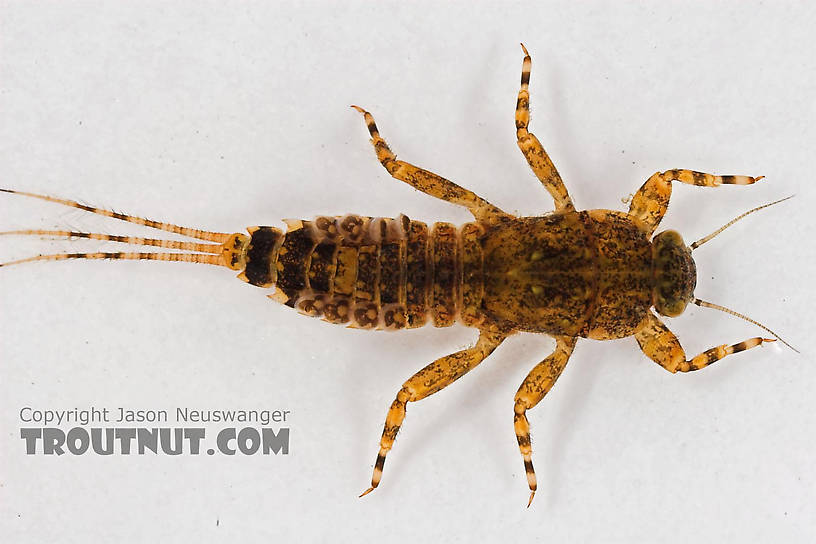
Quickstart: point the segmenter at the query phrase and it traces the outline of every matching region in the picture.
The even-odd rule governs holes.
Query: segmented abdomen
[[[482,320],[480,308],[483,294],[481,235],[483,230],[476,223],[468,223],[458,229],[450,223],[435,223],[430,230],[425,223],[414,221],[403,215],[395,219],[347,215],[342,217],[319,217],[312,221],[288,220],[286,233],[269,226],[250,229],[252,237],[247,253],[246,280],[255,285],[266,287],[276,285],[277,289],[272,298],[305,314],[322,318],[327,321],[362,328],[396,329],[420,327],[431,320],[436,327],[450,326],[458,319],[471,326]]]

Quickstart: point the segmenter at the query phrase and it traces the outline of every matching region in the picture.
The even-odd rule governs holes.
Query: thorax
[[[518,330],[603,339],[624,337],[633,333],[651,305],[651,248],[647,235],[624,213],[605,210],[590,210],[579,212],[554,213],[539,217],[525,217],[498,225],[486,233],[483,239],[484,263],[484,308],[487,318]]]

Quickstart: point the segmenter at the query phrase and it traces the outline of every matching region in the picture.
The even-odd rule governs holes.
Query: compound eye
[[[687,302],[683,300],[677,299],[678,300],[664,301],[661,303],[655,305],[656,310],[662,315],[669,317],[675,317],[681,315],[684,311],[687,305]]]

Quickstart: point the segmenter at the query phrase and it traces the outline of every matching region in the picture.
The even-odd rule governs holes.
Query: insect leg
[[[361,497],[371,492],[379,485],[387,453],[392,447],[405,415],[407,403],[420,400],[446,387],[478,365],[499,346],[507,335],[482,330],[475,346],[438,359],[415,374],[403,384],[387,414],[370,488],[360,495]]]
[[[529,84],[531,68],[531,58],[524,45],[521,45],[525,55],[522,68],[521,87],[518,96],[515,117],[515,121],[517,132],[517,144],[527,160],[534,173],[552,196],[557,210],[572,210],[574,207],[565,185],[551,160],[536,136],[528,131],[528,126],[530,117],[529,108]]]
[[[397,160],[395,155],[381,136],[371,114],[358,106],[351,106],[363,114],[378,158],[381,163],[392,176],[431,196],[468,208],[478,221],[493,224],[510,215],[496,207],[474,193],[436,174],[403,161]]]
[[[649,234],[654,232],[665,214],[667,210],[672,191],[671,181],[679,181],[686,184],[709,187],[719,186],[723,184],[748,185],[760,180],[763,176],[756,177],[733,175],[720,176],[683,169],[673,169],[665,172],[658,172],[651,176],[641,187],[634,196],[630,205],[629,215],[641,221],[648,229]]]
[[[671,332],[659,318],[650,312],[643,328],[634,335],[641,349],[647,356],[667,370],[673,373],[699,370],[729,355],[755,347],[763,343],[776,341],[773,339],[765,339],[758,336],[733,345],[721,345],[705,351],[689,360],[675,335]]]
[[[523,457],[529,487],[531,492],[528,504],[528,508],[534,497],[537,487],[536,478],[531,456],[532,452],[529,425],[525,412],[537,405],[550,390],[562,372],[576,344],[576,338],[572,337],[561,336],[556,338],[556,348],[554,352],[535,367],[525,379],[515,395],[514,414],[514,426],[520,451]]]

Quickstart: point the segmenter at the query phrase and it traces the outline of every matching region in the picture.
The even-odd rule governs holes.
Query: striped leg
[[[576,343],[576,338],[572,337],[561,336],[556,338],[556,348],[554,352],[535,367],[525,379],[515,395],[514,414],[514,426],[520,451],[523,457],[529,487],[531,492],[528,503],[528,508],[534,497],[537,487],[537,483],[531,455],[532,455],[531,440],[526,411],[537,405],[551,389],[566,365]]]
[[[499,346],[507,335],[482,330],[475,346],[438,359],[415,374],[403,384],[387,414],[370,488],[363,492],[360,497],[367,495],[379,485],[387,453],[391,448],[405,416],[407,403],[420,400],[443,389],[474,368]]]
[[[688,360],[677,338],[662,322],[658,317],[650,313],[643,328],[634,335],[642,351],[651,359],[672,373],[696,371],[704,368],[729,355],[743,351],[774,340],[755,337],[733,345],[721,345],[710,349]]]
[[[529,84],[531,68],[531,58],[524,45],[521,45],[525,55],[522,68],[521,87],[518,96],[515,117],[517,133],[517,143],[535,174],[554,199],[557,210],[570,210],[574,209],[573,203],[561,178],[551,160],[536,136],[528,131],[529,119]]]
[[[421,191],[431,196],[468,208],[478,221],[493,224],[509,215],[472,192],[438,175],[403,161],[398,160],[385,141],[380,135],[372,115],[358,106],[351,106],[363,114],[379,161],[394,178],[404,182]]]
[[[747,185],[763,179],[763,176],[756,177],[728,175],[720,176],[683,169],[673,169],[665,172],[658,172],[651,176],[641,187],[634,196],[630,205],[629,214],[642,222],[648,227],[650,234],[654,232],[665,214],[667,210],[672,191],[672,181],[678,181],[686,184],[709,187],[715,187],[724,184]]]

